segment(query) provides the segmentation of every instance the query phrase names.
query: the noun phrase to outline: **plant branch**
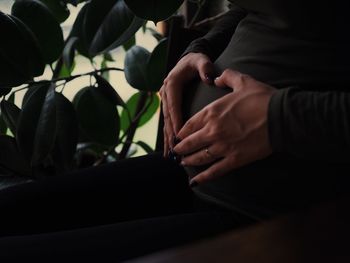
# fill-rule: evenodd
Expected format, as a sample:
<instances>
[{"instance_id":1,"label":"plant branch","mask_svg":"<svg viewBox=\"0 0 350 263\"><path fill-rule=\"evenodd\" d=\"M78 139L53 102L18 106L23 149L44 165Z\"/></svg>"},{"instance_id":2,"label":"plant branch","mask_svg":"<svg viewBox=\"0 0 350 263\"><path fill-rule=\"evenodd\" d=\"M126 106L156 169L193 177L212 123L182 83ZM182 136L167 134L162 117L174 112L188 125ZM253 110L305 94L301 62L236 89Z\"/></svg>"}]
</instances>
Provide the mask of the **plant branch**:
<instances>
[{"instance_id":1,"label":"plant branch","mask_svg":"<svg viewBox=\"0 0 350 263\"><path fill-rule=\"evenodd\" d=\"M95 166L97 166L103 163L106 159L122 141L126 136L127 138L125 142L124 141L123 147L119 155L118 156L119 159L124 159L130 147L137 128L138 126L139 121L143 115L153 103L153 96L151 96L147 93L143 93L145 94L142 94L138 103L136 111L136 115L123 135L119 140L117 144L113 145L94 165ZM145 104L147 101L147 97L150 97L150 101L146 106Z\"/></svg>"},{"instance_id":2,"label":"plant branch","mask_svg":"<svg viewBox=\"0 0 350 263\"><path fill-rule=\"evenodd\" d=\"M136 113L136 115L133 121L130 125L130 130L127 136L126 142L123 147L119 155L119 159L124 159L126 156L128 152L134 137L136 131L138 127L139 121L144 113L146 112L151 105L153 101L153 96L150 96L149 97L149 93L142 93L137 106ZM146 106L147 99L150 97L150 101Z\"/></svg>"},{"instance_id":3,"label":"plant branch","mask_svg":"<svg viewBox=\"0 0 350 263\"><path fill-rule=\"evenodd\" d=\"M90 76L97 73L102 73L106 71L124 71L124 69L113 67L108 67L110 68L106 68L98 70L94 70L89 72L76 75L74 75L67 77L56 78L49 80L35 81L31 81L26 83L24 83L28 85L15 91L16 92L29 88L31 85L42 82L49 82L53 83L54 82L65 81L65 83L67 83L77 78L79 78L85 76Z\"/></svg>"}]
</instances>

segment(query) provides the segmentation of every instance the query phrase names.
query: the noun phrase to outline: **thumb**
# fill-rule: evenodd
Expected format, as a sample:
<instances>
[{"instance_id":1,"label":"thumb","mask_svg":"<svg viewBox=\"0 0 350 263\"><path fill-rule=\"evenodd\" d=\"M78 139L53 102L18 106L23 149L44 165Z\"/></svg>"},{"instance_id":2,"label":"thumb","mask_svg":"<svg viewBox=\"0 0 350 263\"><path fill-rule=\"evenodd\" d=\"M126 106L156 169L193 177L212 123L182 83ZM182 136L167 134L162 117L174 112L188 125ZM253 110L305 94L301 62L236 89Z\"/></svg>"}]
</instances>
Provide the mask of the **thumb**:
<instances>
[{"instance_id":1,"label":"thumb","mask_svg":"<svg viewBox=\"0 0 350 263\"><path fill-rule=\"evenodd\" d=\"M217 87L228 87L232 89L237 91L241 89L242 85L243 82L246 75L244 75L237 71L231 70L225 70L219 77L215 78L214 82Z\"/></svg>"},{"instance_id":2,"label":"thumb","mask_svg":"<svg viewBox=\"0 0 350 263\"><path fill-rule=\"evenodd\" d=\"M203 58L199 63L198 68L198 72L202 81L208 84L213 84L214 82L215 74L216 76L215 71L214 64L208 59L210 58Z\"/></svg>"}]
</instances>

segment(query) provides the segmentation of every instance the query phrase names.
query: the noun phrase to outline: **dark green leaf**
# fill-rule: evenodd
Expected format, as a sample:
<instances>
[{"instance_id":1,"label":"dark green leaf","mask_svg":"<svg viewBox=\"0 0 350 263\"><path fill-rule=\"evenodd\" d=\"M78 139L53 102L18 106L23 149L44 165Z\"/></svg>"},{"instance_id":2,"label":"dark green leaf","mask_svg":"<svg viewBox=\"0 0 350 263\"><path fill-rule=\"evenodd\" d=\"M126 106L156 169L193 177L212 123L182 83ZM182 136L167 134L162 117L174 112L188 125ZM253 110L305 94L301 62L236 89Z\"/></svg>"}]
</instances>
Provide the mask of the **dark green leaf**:
<instances>
[{"instance_id":1,"label":"dark green leaf","mask_svg":"<svg viewBox=\"0 0 350 263\"><path fill-rule=\"evenodd\" d=\"M149 90L154 91L158 91L161 87L163 83L164 79L166 75L167 55L167 51L168 43L167 39L163 39L165 40L160 41L153 51L150 58L148 62L147 68L148 86Z\"/></svg>"},{"instance_id":2,"label":"dark green leaf","mask_svg":"<svg viewBox=\"0 0 350 263\"><path fill-rule=\"evenodd\" d=\"M145 33L147 29L147 21L145 21L142 26L142 32Z\"/></svg>"},{"instance_id":3,"label":"dark green leaf","mask_svg":"<svg viewBox=\"0 0 350 263\"><path fill-rule=\"evenodd\" d=\"M75 51L75 45L77 44L78 38L79 37L72 37L70 38L69 38L64 48L62 56L63 62L67 69L71 69L74 61Z\"/></svg>"},{"instance_id":4,"label":"dark green leaf","mask_svg":"<svg viewBox=\"0 0 350 263\"><path fill-rule=\"evenodd\" d=\"M71 76L72 73L75 68L76 64L74 60L73 61L73 62L70 68L66 68L68 67L64 64L62 66L60 70L59 77L61 77L62 78Z\"/></svg>"},{"instance_id":5,"label":"dark green leaf","mask_svg":"<svg viewBox=\"0 0 350 263\"><path fill-rule=\"evenodd\" d=\"M64 44L63 35L62 30L58 22L47 6L38 0L16 0L12 7L12 14L18 18L26 24L34 34L38 40L45 62L49 64L53 62L58 59L62 52Z\"/></svg>"},{"instance_id":6,"label":"dark green leaf","mask_svg":"<svg viewBox=\"0 0 350 263\"><path fill-rule=\"evenodd\" d=\"M73 101L76 110L79 123L82 130L91 142L94 142L110 146L115 144L118 142L119 134L119 116L115 105L108 100L97 88L91 87L85 87L76 95Z\"/></svg>"},{"instance_id":7,"label":"dark green leaf","mask_svg":"<svg viewBox=\"0 0 350 263\"><path fill-rule=\"evenodd\" d=\"M8 101L14 103L15 101L15 94L17 93L14 92L12 93L11 94L7 100Z\"/></svg>"},{"instance_id":8,"label":"dark green leaf","mask_svg":"<svg viewBox=\"0 0 350 263\"><path fill-rule=\"evenodd\" d=\"M47 82L40 82L29 86L27 90L24 95L22 102L21 108L23 109L28 100L33 94L37 89L41 87L50 84Z\"/></svg>"},{"instance_id":9,"label":"dark green leaf","mask_svg":"<svg viewBox=\"0 0 350 263\"><path fill-rule=\"evenodd\" d=\"M0 138L0 166L4 168L12 174L12 173L17 174L23 176L27 176L31 175L31 169L28 162L25 159L19 151L15 139L9 136L3 135L1 135Z\"/></svg>"},{"instance_id":10,"label":"dark green leaf","mask_svg":"<svg viewBox=\"0 0 350 263\"><path fill-rule=\"evenodd\" d=\"M156 22L166 19L176 12L183 2L185 0L174 0L170 1L158 0L146 0L142 1L136 0L125 0L126 3L131 10L139 17Z\"/></svg>"},{"instance_id":11,"label":"dark green leaf","mask_svg":"<svg viewBox=\"0 0 350 263\"><path fill-rule=\"evenodd\" d=\"M92 57L100 53L106 52L116 48L129 40L134 35L144 22L144 20L136 17L125 4L124 0L104 0L103 2L99 0L92 0L86 15L85 28L86 39L90 47L89 52Z\"/></svg>"},{"instance_id":12,"label":"dark green leaf","mask_svg":"<svg viewBox=\"0 0 350 263\"><path fill-rule=\"evenodd\" d=\"M146 151L146 153L151 153L155 151L149 146L149 145L142 141L139 141L135 143L140 146L142 149Z\"/></svg>"},{"instance_id":13,"label":"dark green leaf","mask_svg":"<svg viewBox=\"0 0 350 263\"><path fill-rule=\"evenodd\" d=\"M8 128L11 130L12 134L16 134L17 129L17 125L19 117L21 111L14 103L4 100L3 100L0 105L3 118Z\"/></svg>"},{"instance_id":14,"label":"dark green leaf","mask_svg":"<svg viewBox=\"0 0 350 263\"><path fill-rule=\"evenodd\" d=\"M115 61L110 53L105 53L104 52L103 57L105 61L114 62Z\"/></svg>"},{"instance_id":15,"label":"dark green leaf","mask_svg":"<svg viewBox=\"0 0 350 263\"><path fill-rule=\"evenodd\" d=\"M147 63L151 55L149 51L142 47L138 46L135 46L128 50L125 57L124 66L124 71L127 82L133 87L140 90L148 90L147 75Z\"/></svg>"},{"instance_id":16,"label":"dark green leaf","mask_svg":"<svg viewBox=\"0 0 350 263\"><path fill-rule=\"evenodd\" d=\"M109 81L109 77L110 77L109 71L103 71L101 75L102 77L108 81ZM104 69L108 67L107 61L104 57L101 63L101 69Z\"/></svg>"},{"instance_id":17,"label":"dark green leaf","mask_svg":"<svg viewBox=\"0 0 350 263\"><path fill-rule=\"evenodd\" d=\"M74 6L76 6L80 3L88 1L89 0L63 0L65 3L69 3L73 5Z\"/></svg>"},{"instance_id":18,"label":"dark green leaf","mask_svg":"<svg viewBox=\"0 0 350 263\"><path fill-rule=\"evenodd\" d=\"M85 17L90 4L90 2L88 2L81 8L73 25L70 35L70 37L76 37L78 38L77 47L78 52L82 55L86 57L88 57L88 45L85 36Z\"/></svg>"},{"instance_id":19,"label":"dark green leaf","mask_svg":"<svg viewBox=\"0 0 350 263\"><path fill-rule=\"evenodd\" d=\"M151 104L145 113L141 117L139 122L138 127L140 127L147 123L154 115L157 111L160 105L159 98L156 94L153 94L149 96L147 100L146 105L150 103L150 102L152 98L152 102ZM134 118L138 102L140 98L142 93L140 92L135 94L127 101L127 107L130 111L130 115ZM130 124L127 111L125 109L122 111L121 118L121 130L125 132L129 126Z\"/></svg>"},{"instance_id":20,"label":"dark green leaf","mask_svg":"<svg viewBox=\"0 0 350 263\"><path fill-rule=\"evenodd\" d=\"M4 96L11 92L11 88L1 87L0 88L0 97Z\"/></svg>"},{"instance_id":21,"label":"dark green leaf","mask_svg":"<svg viewBox=\"0 0 350 263\"><path fill-rule=\"evenodd\" d=\"M36 88L28 98L23 107L19 118L17 132L17 136L19 148L30 161L33 166L38 165L47 158L54 145L56 134L56 118L55 95L55 85L47 83Z\"/></svg>"},{"instance_id":22,"label":"dark green leaf","mask_svg":"<svg viewBox=\"0 0 350 263\"><path fill-rule=\"evenodd\" d=\"M127 107L125 103L114 88L111 85L111 84L102 77L98 75L95 75L96 80L98 85L98 89L100 92L100 93L104 95L106 99L107 99L113 104L116 106L118 105L123 107Z\"/></svg>"},{"instance_id":23,"label":"dark green leaf","mask_svg":"<svg viewBox=\"0 0 350 263\"><path fill-rule=\"evenodd\" d=\"M5 122L1 113L0 111L0 135L6 134L7 130L7 126Z\"/></svg>"},{"instance_id":24,"label":"dark green leaf","mask_svg":"<svg viewBox=\"0 0 350 263\"><path fill-rule=\"evenodd\" d=\"M125 51L127 51L136 44L136 40L135 36L132 36L128 41L123 44L123 47Z\"/></svg>"},{"instance_id":25,"label":"dark green leaf","mask_svg":"<svg viewBox=\"0 0 350 263\"><path fill-rule=\"evenodd\" d=\"M44 70L44 65L38 45L33 35L25 25L15 17L5 14L0 11L0 31L3 36L6 36L6 41L0 41L0 87L10 87L17 86L31 79L35 76L41 75Z\"/></svg>"},{"instance_id":26,"label":"dark green leaf","mask_svg":"<svg viewBox=\"0 0 350 263\"><path fill-rule=\"evenodd\" d=\"M71 102L65 97L61 93L56 93L55 97L56 105L57 136L53 153L53 158L55 162L57 169L62 172L70 170L72 168L74 155L75 154L78 140L78 123L75 111L73 106Z\"/></svg>"},{"instance_id":27,"label":"dark green leaf","mask_svg":"<svg viewBox=\"0 0 350 263\"><path fill-rule=\"evenodd\" d=\"M66 2L64 2L60 0L39 0L42 2L46 5L53 14L59 23L61 23L63 22L69 17L70 13L70 12L65 3Z\"/></svg>"}]
</instances>

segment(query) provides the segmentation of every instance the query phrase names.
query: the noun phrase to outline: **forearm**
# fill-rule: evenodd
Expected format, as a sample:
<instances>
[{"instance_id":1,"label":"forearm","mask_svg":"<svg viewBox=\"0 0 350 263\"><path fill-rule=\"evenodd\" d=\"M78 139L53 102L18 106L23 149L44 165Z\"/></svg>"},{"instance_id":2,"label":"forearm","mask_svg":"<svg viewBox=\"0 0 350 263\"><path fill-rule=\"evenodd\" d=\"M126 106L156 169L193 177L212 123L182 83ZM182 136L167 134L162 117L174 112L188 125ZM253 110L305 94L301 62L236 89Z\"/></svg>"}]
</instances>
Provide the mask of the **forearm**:
<instances>
[{"instance_id":1,"label":"forearm","mask_svg":"<svg viewBox=\"0 0 350 263\"><path fill-rule=\"evenodd\" d=\"M217 58L227 45L229 42L238 24L246 15L246 11L236 6L232 6L231 8L217 23L207 34L202 37L195 40L190 44L182 56L191 52L201 53L205 54L213 61Z\"/></svg>"},{"instance_id":2,"label":"forearm","mask_svg":"<svg viewBox=\"0 0 350 263\"><path fill-rule=\"evenodd\" d=\"M350 93L345 92L329 91L325 92L307 91L296 88L289 88L277 91L272 97L269 106L268 122L270 142L274 152L282 152L289 153L298 157L306 159L322 160L331 162L350 163Z\"/></svg>"}]
</instances>

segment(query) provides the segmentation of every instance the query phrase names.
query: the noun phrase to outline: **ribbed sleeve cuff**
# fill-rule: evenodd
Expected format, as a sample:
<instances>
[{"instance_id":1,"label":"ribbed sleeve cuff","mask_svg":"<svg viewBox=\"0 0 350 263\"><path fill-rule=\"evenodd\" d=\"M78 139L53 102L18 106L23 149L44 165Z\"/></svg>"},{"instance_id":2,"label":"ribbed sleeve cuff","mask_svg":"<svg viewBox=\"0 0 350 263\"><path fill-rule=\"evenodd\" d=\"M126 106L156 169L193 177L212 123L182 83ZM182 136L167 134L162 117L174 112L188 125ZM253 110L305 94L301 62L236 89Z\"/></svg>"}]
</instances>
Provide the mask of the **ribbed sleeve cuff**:
<instances>
[{"instance_id":1,"label":"ribbed sleeve cuff","mask_svg":"<svg viewBox=\"0 0 350 263\"><path fill-rule=\"evenodd\" d=\"M271 98L269 103L268 114L268 132L270 144L272 148L273 152L283 152L285 148L284 141L285 136L284 135L284 123L283 119L284 113L283 114L284 106L283 108L284 103L284 99L289 89L281 89L274 93Z\"/></svg>"}]
</instances>

